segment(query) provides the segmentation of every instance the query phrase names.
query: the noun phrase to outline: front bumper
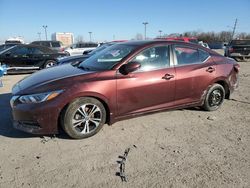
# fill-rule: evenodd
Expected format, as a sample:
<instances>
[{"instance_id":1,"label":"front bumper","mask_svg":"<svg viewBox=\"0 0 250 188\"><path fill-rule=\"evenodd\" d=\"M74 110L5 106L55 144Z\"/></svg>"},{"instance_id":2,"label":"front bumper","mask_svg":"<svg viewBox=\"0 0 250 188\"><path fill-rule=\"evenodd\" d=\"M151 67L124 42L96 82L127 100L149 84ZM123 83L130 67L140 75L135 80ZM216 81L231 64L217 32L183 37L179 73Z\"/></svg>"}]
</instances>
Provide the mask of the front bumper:
<instances>
[{"instance_id":1,"label":"front bumper","mask_svg":"<svg viewBox=\"0 0 250 188\"><path fill-rule=\"evenodd\" d=\"M12 98L15 98L11 100L12 113L13 117L13 125L15 129L22 130L22 131L34 134L57 134L58 132L58 122L60 111L56 106L53 101L49 101L41 103L31 104L23 104L16 102L18 99L14 97Z\"/></svg>"}]
</instances>

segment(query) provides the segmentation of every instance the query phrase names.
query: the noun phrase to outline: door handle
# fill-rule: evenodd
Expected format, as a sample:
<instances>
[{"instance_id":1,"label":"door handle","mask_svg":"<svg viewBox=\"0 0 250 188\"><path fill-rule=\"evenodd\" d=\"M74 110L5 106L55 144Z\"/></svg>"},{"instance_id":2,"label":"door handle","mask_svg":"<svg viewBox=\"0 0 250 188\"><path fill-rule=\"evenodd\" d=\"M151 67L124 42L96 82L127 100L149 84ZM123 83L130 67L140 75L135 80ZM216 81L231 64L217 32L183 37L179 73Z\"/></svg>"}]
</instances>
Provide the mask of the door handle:
<instances>
[{"instance_id":1,"label":"door handle","mask_svg":"<svg viewBox=\"0 0 250 188\"><path fill-rule=\"evenodd\" d=\"M210 73L211 73L215 71L215 68L211 67L209 67L205 70Z\"/></svg>"},{"instance_id":2,"label":"door handle","mask_svg":"<svg viewBox=\"0 0 250 188\"><path fill-rule=\"evenodd\" d=\"M169 74L165 74L162 78L162 79L169 80L175 77L174 76L174 75Z\"/></svg>"}]
</instances>

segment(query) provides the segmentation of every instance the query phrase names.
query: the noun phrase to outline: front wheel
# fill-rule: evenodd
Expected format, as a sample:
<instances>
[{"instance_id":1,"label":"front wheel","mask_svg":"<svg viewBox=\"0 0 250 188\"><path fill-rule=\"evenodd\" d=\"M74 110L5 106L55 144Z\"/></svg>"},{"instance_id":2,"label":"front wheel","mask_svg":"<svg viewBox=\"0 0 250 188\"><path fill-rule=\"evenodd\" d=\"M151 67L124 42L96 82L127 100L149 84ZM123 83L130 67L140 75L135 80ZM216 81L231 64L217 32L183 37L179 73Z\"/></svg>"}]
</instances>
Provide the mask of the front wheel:
<instances>
[{"instance_id":1,"label":"front wheel","mask_svg":"<svg viewBox=\"0 0 250 188\"><path fill-rule=\"evenodd\" d=\"M69 105L66 110L63 114L62 119L62 126L64 130L69 136L73 138L80 139L86 138L92 136L98 132L103 126L106 120L106 111L102 103L98 100L94 98L88 97L84 97L76 100Z\"/></svg>"},{"instance_id":2,"label":"front wheel","mask_svg":"<svg viewBox=\"0 0 250 188\"><path fill-rule=\"evenodd\" d=\"M52 67L56 65L56 61L52 60L50 60L46 61L46 63L44 64L44 68L48 68Z\"/></svg>"},{"instance_id":3,"label":"front wheel","mask_svg":"<svg viewBox=\"0 0 250 188\"><path fill-rule=\"evenodd\" d=\"M212 111L216 110L223 104L225 96L225 91L222 85L218 84L213 84L212 87L210 87L206 95L204 103L202 107L206 110L208 111Z\"/></svg>"}]
</instances>

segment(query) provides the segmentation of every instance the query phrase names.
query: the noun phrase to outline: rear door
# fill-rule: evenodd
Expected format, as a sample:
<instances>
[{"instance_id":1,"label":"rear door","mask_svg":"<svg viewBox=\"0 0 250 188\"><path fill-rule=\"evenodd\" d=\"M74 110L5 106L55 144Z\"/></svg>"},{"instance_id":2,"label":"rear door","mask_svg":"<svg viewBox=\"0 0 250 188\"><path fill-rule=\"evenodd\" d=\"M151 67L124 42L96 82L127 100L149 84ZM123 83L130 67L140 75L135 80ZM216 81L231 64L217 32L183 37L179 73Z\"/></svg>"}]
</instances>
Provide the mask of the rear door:
<instances>
[{"instance_id":1,"label":"rear door","mask_svg":"<svg viewBox=\"0 0 250 188\"><path fill-rule=\"evenodd\" d=\"M209 54L209 53L203 50L185 45L173 45L173 50L175 58L176 76L176 85L175 104L180 105L190 103L198 102L204 94L209 85L216 75L216 66Z\"/></svg>"},{"instance_id":2,"label":"rear door","mask_svg":"<svg viewBox=\"0 0 250 188\"><path fill-rule=\"evenodd\" d=\"M130 62L135 61L141 63L141 68L137 71L131 73L125 76L119 73L117 75L117 106L118 116L123 116L131 114L154 110L164 108L173 105L174 101L175 79L175 70L173 66L171 66L169 55L169 46L159 46L150 47L144 50L133 58Z\"/></svg>"},{"instance_id":3,"label":"rear door","mask_svg":"<svg viewBox=\"0 0 250 188\"><path fill-rule=\"evenodd\" d=\"M34 47L30 47L29 50L29 56L28 54L29 59L26 61L26 65L30 67L39 68L43 62L44 62L47 57L46 58L46 54L45 54L38 48Z\"/></svg>"}]
</instances>

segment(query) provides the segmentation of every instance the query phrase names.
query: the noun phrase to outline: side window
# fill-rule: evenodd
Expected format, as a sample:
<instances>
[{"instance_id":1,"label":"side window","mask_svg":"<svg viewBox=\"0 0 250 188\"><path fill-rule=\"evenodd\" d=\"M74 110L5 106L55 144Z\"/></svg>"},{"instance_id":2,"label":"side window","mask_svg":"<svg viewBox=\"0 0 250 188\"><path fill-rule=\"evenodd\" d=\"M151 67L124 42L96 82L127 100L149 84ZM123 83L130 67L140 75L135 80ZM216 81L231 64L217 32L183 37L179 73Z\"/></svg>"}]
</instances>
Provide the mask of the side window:
<instances>
[{"instance_id":1,"label":"side window","mask_svg":"<svg viewBox=\"0 0 250 188\"><path fill-rule=\"evenodd\" d=\"M51 45L52 43L52 47L60 47L60 43L58 42L52 42Z\"/></svg>"},{"instance_id":2,"label":"side window","mask_svg":"<svg viewBox=\"0 0 250 188\"><path fill-rule=\"evenodd\" d=\"M42 47L43 46L50 47L50 42L41 42Z\"/></svg>"},{"instance_id":3,"label":"side window","mask_svg":"<svg viewBox=\"0 0 250 188\"><path fill-rule=\"evenodd\" d=\"M203 62L207 60L209 56L210 56L208 52L201 50L199 50L199 57L201 62Z\"/></svg>"},{"instance_id":4,"label":"side window","mask_svg":"<svg viewBox=\"0 0 250 188\"><path fill-rule=\"evenodd\" d=\"M31 53L34 54L43 54L43 52L37 48L30 48Z\"/></svg>"},{"instance_id":5,"label":"side window","mask_svg":"<svg viewBox=\"0 0 250 188\"><path fill-rule=\"evenodd\" d=\"M199 58L199 54L197 49L190 48L188 47L184 47L176 46L174 47L178 63L178 65L182 65L195 64L200 62Z\"/></svg>"},{"instance_id":6,"label":"side window","mask_svg":"<svg viewBox=\"0 0 250 188\"><path fill-rule=\"evenodd\" d=\"M169 47L167 46L155 46L157 47L152 47L147 49L143 51L139 54L134 57L132 61L135 61L140 63L141 65L140 69L137 71L147 71L159 69L164 68L169 66Z\"/></svg>"},{"instance_id":7,"label":"side window","mask_svg":"<svg viewBox=\"0 0 250 188\"><path fill-rule=\"evenodd\" d=\"M16 48L13 52L14 55L26 55L30 53L29 49L25 47L18 47L20 48Z\"/></svg>"}]
</instances>

